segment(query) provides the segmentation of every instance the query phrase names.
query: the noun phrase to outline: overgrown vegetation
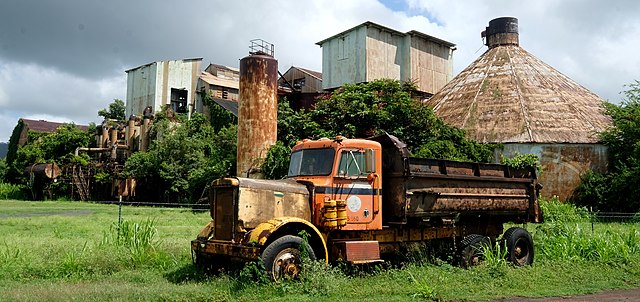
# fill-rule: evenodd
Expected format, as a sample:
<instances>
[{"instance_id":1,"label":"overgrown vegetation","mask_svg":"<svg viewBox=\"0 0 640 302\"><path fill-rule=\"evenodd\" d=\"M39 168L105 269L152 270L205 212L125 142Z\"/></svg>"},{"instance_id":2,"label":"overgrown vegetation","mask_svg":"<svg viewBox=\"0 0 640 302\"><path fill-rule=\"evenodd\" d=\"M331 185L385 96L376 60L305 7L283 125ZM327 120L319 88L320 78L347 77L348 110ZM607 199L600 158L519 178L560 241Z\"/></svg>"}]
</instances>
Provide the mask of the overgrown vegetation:
<instances>
[{"instance_id":1,"label":"overgrown vegetation","mask_svg":"<svg viewBox=\"0 0 640 302\"><path fill-rule=\"evenodd\" d=\"M624 101L618 105L610 103L605 104L606 114L612 118L613 126L601 134L602 141L608 147L609 165L607 173L588 172L582 178L582 183L576 190L572 199L578 205L591 207L595 210L599 211L640 212L640 186L637 186L640 182L640 81L628 85L628 90L624 91Z\"/></svg>"},{"instance_id":2,"label":"overgrown vegetation","mask_svg":"<svg viewBox=\"0 0 640 302\"><path fill-rule=\"evenodd\" d=\"M119 99L114 99L113 103L110 103L108 108L104 108L98 111L98 116L102 117L105 119L109 120L121 121L125 121L126 118L125 113L125 102Z\"/></svg>"},{"instance_id":3,"label":"overgrown vegetation","mask_svg":"<svg viewBox=\"0 0 640 302\"><path fill-rule=\"evenodd\" d=\"M501 162L506 165L512 168L517 169L525 169L531 167L533 167L538 173L542 173L542 168L539 159L536 155L532 154L521 154L519 153L512 157L512 158L501 156Z\"/></svg>"},{"instance_id":4,"label":"overgrown vegetation","mask_svg":"<svg viewBox=\"0 0 640 302\"><path fill-rule=\"evenodd\" d=\"M15 193L14 197L25 196L28 192L30 198L39 199L43 198L42 193L45 185L49 196L64 196L68 191L67 185L61 182L50 182L34 181L24 172L26 168L36 164L56 164L60 166L71 163L87 164L88 160L88 155L75 156L74 152L77 147L89 147L94 140L95 125L91 124L88 131L84 131L72 124L64 124L52 133L43 133L28 131L27 144L21 147L17 145L25 123L21 120L14 129L11 138L3 174L2 182L13 184L12 189L25 189L20 193Z\"/></svg>"},{"instance_id":5,"label":"overgrown vegetation","mask_svg":"<svg viewBox=\"0 0 640 302\"><path fill-rule=\"evenodd\" d=\"M351 138L363 138L388 133L397 137L407 144L414 156L467 161L489 162L493 160L493 150L495 146L482 144L466 139L463 130L447 125L434 114L433 110L419 101L411 97L416 88L412 83L386 79L381 79L359 84L347 84L317 102L313 110L305 111L293 111L286 100L281 100L278 113L278 139L285 146L293 146L297 140L308 138L317 139L323 137L331 138L340 135ZM268 166L266 170L287 172L285 167L274 168L273 163L280 163L288 166L288 158L282 158L282 153L277 152L269 156L281 156L275 159L267 158ZM276 174L272 178L282 178L287 174Z\"/></svg>"},{"instance_id":6,"label":"overgrown vegetation","mask_svg":"<svg viewBox=\"0 0 640 302\"><path fill-rule=\"evenodd\" d=\"M24 192L25 192L25 188L21 185L0 182L0 200L20 200L25 199Z\"/></svg>"},{"instance_id":7,"label":"overgrown vegetation","mask_svg":"<svg viewBox=\"0 0 640 302\"><path fill-rule=\"evenodd\" d=\"M268 283L260 264L256 262L239 271L209 277L192 266L187 242L210 220L208 212L195 213L183 210L140 207L123 207L123 222L118 229L118 206L71 202L48 202L0 201L0 230L4 235L0 242L0 295L3 301L134 300L156 301L160 300L233 301L301 301L368 300L373 301L458 300L487 300L518 296L527 297L575 295L605 290L640 286L640 236L637 223L596 223L593 232L583 210L555 201L541 201L547 222L540 225L528 225L536 244L536 262L531 267L513 267L505 262L499 251L492 250L496 257L487 256L481 265L466 270L446 263L412 262L401 267L369 270L361 273L350 273L336 267L329 267L320 262L305 262L299 280Z\"/></svg>"},{"instance_id":8,"label":"overgrown vegetation","mask_svg":"<svg viewBox=\"0 0 640 302\"><path fill-rule=\"evenodd\" d=\"M232 125L237 125L237 117L232 113L221 106L214 101L210 90L206 92L199 92L203 103L206 107L208 111L208 117L210 124L216 132L221 130L223 128L228 127Z\"/></svg>"},{"instance_id":9,"label":"overgrown vegetation","mask_svg":"<svg viewBox=\"0 0 640 302\"><path fill-rule=\"evenodd\" d=\"M545 214L546 223L537 227L536 232L536 251L548 260L563 261L589 261L617 265L627 264L633 261L637 261L640 254L640 233L634 224L611 223L598 225L599 231L592 230L593 225L591 220L594 219L585 208L579 208L569 204L559 202L556 198L552 200L541 202L542 209Z\"/></svg>"},{"instance_id":10,"label":"overgrown vegetation","mask_svg":"<svg viewBox=\"0 0 640 302\"><path fill-rule=\"evenodd\" d=\"M204 189L213 179L226 175L231 175L235 173L236 154L236 126L223 127L217 133L203 115L195 112L189 121L183 120L177 124L162 116L157 116L151 131L153 137L151 145L147 152L138 152L132 155L126 162L123 176L137 178L148 190L142 193L147 198L154 200L168 200L188 202L196 201L201 195Z\"/></svg>"}]
</instances>

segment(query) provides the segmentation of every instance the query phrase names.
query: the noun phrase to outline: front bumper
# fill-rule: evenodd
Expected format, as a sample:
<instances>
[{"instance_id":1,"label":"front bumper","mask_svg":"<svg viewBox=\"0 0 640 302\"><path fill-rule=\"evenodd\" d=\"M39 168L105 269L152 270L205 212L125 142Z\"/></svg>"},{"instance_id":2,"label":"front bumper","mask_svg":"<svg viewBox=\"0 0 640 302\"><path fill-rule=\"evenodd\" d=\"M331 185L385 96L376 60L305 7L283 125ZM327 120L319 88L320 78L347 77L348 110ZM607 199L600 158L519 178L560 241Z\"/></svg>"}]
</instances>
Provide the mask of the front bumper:
<instances>
[{"instance_id":1,"label":"front bumper","mask_svg":"<svg viewBox=\"0 0 640 302\"><path fill-rule=\"evenodd\" d=\"M260 259L261 255L261 251L259 247L239 244L226 241L207 240L198 239L191 241L191 247L192 253L199 254L210 255L214 256L215 255L225 256L231 258L239 258L251 261Z\"/></svg>"}]
</instances>

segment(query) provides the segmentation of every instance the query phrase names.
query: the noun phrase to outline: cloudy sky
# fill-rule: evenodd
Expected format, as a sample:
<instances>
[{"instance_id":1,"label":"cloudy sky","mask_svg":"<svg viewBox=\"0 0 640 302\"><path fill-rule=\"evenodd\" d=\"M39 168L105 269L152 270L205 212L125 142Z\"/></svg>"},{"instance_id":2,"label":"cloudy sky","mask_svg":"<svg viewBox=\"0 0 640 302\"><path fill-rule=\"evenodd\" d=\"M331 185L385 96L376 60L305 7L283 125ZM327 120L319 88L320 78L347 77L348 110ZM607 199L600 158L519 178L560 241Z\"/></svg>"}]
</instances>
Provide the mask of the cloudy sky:
<instances>
[{"instance_id":1,"label":"cloudy sky","mask_svg":"<svg viewBox=\"0 0 640 302\"><path fill-rule=\"evenodd\" d=\"M454 53L455 75L485 51L480 34L491 19L503 16L513 16L519 18L520 44L531 53L607 100L618 103L624 86L640 78L640 18L636 15L640 10L640 1L563 0L513 1L506 0L474 1L426 0L282 0L263 1L192 0L188 1L166 0L0 0L0 141L8 141L12 130L20 117L84 124L101 121L96 112L116 99L126 99L126 77L125 70L159 60L202 57L204 68L209 62L237 67L240 59L248 54L248 46L251 39L260 38L275 44L275 54L282 72L293 65L321 71L321 49L314 43L366 21L371 21L402 31L416 30L458 44Z\"/></svg>"}]
</instances>

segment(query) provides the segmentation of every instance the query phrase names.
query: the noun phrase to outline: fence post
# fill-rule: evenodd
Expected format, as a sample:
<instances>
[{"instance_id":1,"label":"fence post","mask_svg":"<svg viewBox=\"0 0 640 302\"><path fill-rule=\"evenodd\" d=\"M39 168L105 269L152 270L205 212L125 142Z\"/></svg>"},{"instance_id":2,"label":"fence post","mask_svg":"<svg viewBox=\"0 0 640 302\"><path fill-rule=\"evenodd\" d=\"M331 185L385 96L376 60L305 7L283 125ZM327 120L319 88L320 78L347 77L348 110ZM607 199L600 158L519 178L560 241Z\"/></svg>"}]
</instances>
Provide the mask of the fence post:
<instances>
[{"instance_id":1,"label":"fence post","mask_svg":"<svg viewBox=\"0 0 640 302\"><path fill-rule=\"evenodd\" d=\"M118 202L119 207L118 222L118 227L119 229L121 224L122 208L122 197L123 196L119 195L119 204Z\"/></svg>"},{"instance_id":2,"label":"fence post","mask_svg":"<svg viewBox=\"0 0 640 302\"><path fill-rule=\"evenodd\" d=\"M592 209L592 207L589 207L590 219L591 223L592 235L594 232L594 219Z\"/></svg>"}]
</instances>

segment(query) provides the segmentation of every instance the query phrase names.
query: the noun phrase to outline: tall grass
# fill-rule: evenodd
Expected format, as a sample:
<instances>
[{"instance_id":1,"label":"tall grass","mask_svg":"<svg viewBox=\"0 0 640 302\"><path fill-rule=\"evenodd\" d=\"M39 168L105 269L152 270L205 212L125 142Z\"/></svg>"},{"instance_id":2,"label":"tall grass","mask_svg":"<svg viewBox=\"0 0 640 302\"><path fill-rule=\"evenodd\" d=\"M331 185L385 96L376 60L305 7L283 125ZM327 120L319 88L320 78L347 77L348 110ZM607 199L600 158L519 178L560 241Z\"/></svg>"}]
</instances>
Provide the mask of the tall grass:
<instances>
[{"instance_id":1,"label":"tall grass","mask_svg":"<svg viewBox=\"0 0 640 302\"><path fill-rule=\"evenodd\" d=\"M640 255L640 234L635 227L628 225L624 226L618 223L599 224L596 229L592 223L590 215L586 208L577 207L571 204L559 202L556 198L551 200L540 200L546 223L539 225L536 229L534 238L537 252L543 259L552 260L577 261L596 261L611 264L627 264L632 261L637 260Z\"/></svg>"},{"instance_id":2,"label":"tall grass","mask_svg":"<svg viewBox=\"0 0 640 302\"><path fill-rule=\"evenodd\" d=\"M2 301L136 300L153 301L325 301L354 300L381 301L450 300L488 300L517 296L530 297L572 295L608 289L640 286L640 270L639 225L597 223L593 232L589 222L580 216L560 219L548 217L571 217L573 212L562 213L564 205L553 205L559 214L548 215L554 210L547 210L547 223L529 226L536 244L536 262L530 267L514 267L505 261L502 246L486 252L484 264L466 270L443 262L430 263L408 255L402 266L393 266L360 274L346 272L342 267L328 266L321 262L304 262L298 280L286 280L276 283L268 282L260 262L249 264L243 271L215 276L207 276L195 269L191 262L189 242L210 219L208 213L195 214L174 209L132 207L123 209L124 224L117 226L118 210L116 206L63 202L36 202L0 201L0 206L6 215L0 217L0 294ZM416 252L424 252L429 246L415 246ZM86 214L69 216L74 210Z\"/></svg>"},{"instance_id":3,"label":"tall grass","mask_svg":"<svg viewBox=\"0 0 640 302\"><path fill-rule=\"evenodd\" d=\"M545 199L541 198L539 201L543 214L545 222L556 223L564 223L585 222L589 221L590 217L588 210L583 207L577 207L573 204L560 202L558 198L555 197L550 199Z\"/></svg>"}]
</instances>

